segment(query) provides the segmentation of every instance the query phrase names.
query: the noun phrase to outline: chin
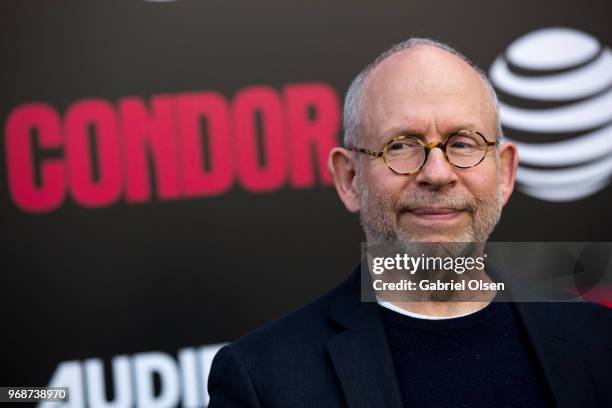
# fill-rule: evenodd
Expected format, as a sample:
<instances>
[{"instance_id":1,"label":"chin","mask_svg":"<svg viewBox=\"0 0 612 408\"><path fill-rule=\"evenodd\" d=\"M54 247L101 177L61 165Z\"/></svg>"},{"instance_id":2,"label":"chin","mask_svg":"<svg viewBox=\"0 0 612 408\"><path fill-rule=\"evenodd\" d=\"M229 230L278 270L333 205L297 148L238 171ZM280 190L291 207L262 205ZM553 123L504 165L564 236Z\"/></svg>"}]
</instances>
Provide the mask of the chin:
<instances>
[{"instance_id":1,"label":"chin","mask_svg":"<svg viewBox=\"0 0 612 408\"><path fill-rule=\"evenodd\" d=\"M470 231L459 232L455 231L451 232L447 231L433 231L428 231L417 232L412 231L412 233L406 234L402 234L401 239L408 242L474 242L474 234Z\"/></svg>"}]
</instances>

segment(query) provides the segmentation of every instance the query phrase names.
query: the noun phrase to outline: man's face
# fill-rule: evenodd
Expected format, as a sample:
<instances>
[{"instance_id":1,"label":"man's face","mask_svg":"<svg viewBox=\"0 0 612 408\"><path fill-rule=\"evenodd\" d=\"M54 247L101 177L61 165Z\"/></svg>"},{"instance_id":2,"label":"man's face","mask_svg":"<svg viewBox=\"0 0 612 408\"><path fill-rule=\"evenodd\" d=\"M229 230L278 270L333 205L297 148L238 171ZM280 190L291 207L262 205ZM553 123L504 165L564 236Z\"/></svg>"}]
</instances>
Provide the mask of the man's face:
<instances>
[{"instance_id":1,"label":"man's face","mask_svg":"<svg viewBox=\"0 0 612 408\"><path fill-rule=\"evenodd\" d=\"M363 154L358 158L356 182L361 220L369 242L390 242L397 243L418 241L437 242L485 242L497 222L503 205L507 199L502 190L497 147L491 147L483 161L477 166L466 169L455 168L446 161L441 150L434 147L420 172L415 175L398 175L390 171L383 161ZM362 104L363 124L361 146L379 152L391 138L401 135L415 136L427 143L445 142L448 137L459 130L475 130L484 134L489 141L495 141L495 118L492 98L479 75L460 59L445 51L429 47L417 47L392 55L375 68L364 85Z\"/></svg>"}]
</instances>

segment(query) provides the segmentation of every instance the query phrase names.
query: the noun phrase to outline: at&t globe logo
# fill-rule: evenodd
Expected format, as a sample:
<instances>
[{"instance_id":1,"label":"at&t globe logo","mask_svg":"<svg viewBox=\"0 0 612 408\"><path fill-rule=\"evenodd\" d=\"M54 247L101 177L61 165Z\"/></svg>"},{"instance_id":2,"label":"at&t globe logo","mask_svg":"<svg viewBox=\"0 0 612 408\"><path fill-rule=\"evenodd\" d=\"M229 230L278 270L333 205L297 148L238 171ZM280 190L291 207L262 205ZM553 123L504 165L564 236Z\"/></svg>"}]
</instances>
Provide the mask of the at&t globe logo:
<instances>
[{"instance_id":1,"label":"at&t globe logo","mask_svg":"<svg viewBox=\"0 0 612 408\"><path fill-rule=\"evenodd\" d=\"M494 62L490 71L491 80L500 94L500 106L502 122L506 136L519 146L520 162L517 180L519 189L530 196L547 201L570 201L582 199L608 186L612 173L612 53L609 47L590 35L573 29L556 27L536 30L517 39Z\"/></svg>"}]
</instances>

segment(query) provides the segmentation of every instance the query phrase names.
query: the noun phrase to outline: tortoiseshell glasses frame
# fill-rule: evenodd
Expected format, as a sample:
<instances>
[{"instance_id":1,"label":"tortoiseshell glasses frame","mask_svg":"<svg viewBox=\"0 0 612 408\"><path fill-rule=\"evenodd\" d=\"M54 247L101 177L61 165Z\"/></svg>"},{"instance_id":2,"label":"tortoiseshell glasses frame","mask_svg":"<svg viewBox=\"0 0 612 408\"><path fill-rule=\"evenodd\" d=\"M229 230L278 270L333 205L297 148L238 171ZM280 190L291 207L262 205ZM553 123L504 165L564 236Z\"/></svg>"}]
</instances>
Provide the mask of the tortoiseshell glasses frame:
<instances>
[{"instance_id":1,"label":"tortoiseshell glasses frame","mask_svg":"<svg viewBox=\"0 0 612 408\"><path fill-rule=\"evenodd\" d=\"M480 131L462 130L452 134L445 143L439 142L426 143L417 137L406 135L397 136L384 145L382 151L373 151L368 149L356 147L347 147L348 150L366 154L378 158L382 158L386 166L394 173L402 175L413 175L417 173L423 168L432 149L440 147L447 162L457 168L464 169L474 167L481 163L485 158L490 148L498 144L498 141L490 142ZM416 165L410 170L405 170L400 166L405 165L408 159L412 159ZM406 153L395 153L394 157L389 157L392 152L402 150ZM408 149L402 149L401 146L411 147ZM423 150L415 150L419 145ZM400 158L401 154L409 156Z\"/></svg>"}]
</instances>

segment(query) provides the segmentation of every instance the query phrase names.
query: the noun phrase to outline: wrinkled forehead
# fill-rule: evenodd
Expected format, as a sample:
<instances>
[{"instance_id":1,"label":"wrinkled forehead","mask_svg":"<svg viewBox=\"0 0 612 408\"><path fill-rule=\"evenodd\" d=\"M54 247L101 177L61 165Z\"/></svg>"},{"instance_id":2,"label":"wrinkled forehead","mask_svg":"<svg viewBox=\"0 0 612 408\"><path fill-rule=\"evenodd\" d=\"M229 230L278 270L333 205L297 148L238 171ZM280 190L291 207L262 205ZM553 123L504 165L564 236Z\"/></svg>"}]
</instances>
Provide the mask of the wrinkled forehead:
<instances>
[{"instance_id":1,"label":"wrinkled forehead","mask_svg":"<svg viewBox=\"0 0 612 408\"><path fill-rule=\"evenodd\" d=\"M423 134L435 131L442 133L458 127L473 127L493 135L495 128L495 109L491 94L479 74L463 60L448 52L434 47L420 46L401 51L385 59L370 73L364 85L360 106L364 138L364 142L378 142L387 137L386 130L391 128L406 127Z\"/></svg>"}]
</instances>

